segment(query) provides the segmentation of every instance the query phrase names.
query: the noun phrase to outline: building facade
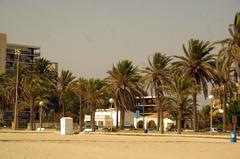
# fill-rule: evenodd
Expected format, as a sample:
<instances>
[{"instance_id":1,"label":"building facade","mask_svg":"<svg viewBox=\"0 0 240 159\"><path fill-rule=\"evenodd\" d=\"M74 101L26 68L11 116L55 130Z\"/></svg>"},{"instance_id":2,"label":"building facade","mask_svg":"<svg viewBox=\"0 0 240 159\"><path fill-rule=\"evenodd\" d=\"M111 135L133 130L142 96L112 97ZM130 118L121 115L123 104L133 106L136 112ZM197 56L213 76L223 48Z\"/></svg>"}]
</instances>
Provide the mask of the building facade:
<instances>
[{"instance_id":1,"label":"building facade","mask_svg":"<svg viewBox=\"0 0 240 159\"><path fill-rule=\"evenodd\" d=\"M120 125L120 111L118 111L118 116L117 115L117 112L115 108L112 108L108 109L97 109L95 113L95 125L99 127L100 128L105 127L109 128L114 127L116 127L117 123L117 117L118 117L118 121L118 125ZM126 111L125 114L124 125L127 126L132 126L134 125L134 121L135 113L134 113L130 111ZM86 123L90 123L91 119L90 115L85 115L84 122Z\"/></svg>"},{"instance_id":2,"label":"building facade","mask_svg":"<svg viewBox=\"0 0 240 159\"><path fill-rule=\"evenodd\" d=\"M139 128L155 128L157 125L157 109L158 107L156 103L156 99L155 96L147 96L145 97L136 99L136 103L137 103L134 109L135 109L136 112L139 111L139 116L134 118L134 127ZM164 126L164 130L166 130L172 127L177 123L169 118L170 116L167 110L164 109L163 115L164 117L163 122Z\"/></svg>"},{"instance_id":3,"label":"building facade","mask_svg":"<svg viewBox=\"0 0 240 159\"><path fill-rule=\"evenodd\" d=\"M0 33L0 74L2 73L11 74L14 70L16 64L18 60L18 55L16 54L16 50L17 48L20 54L19 57L19 62L28 66L30 70L34 70L33 69L34 64L36 61L40 56L40 47L27 45L18 44L8 43L7 40L7 35L8 34Z\"/></svg>"}]
</instances>

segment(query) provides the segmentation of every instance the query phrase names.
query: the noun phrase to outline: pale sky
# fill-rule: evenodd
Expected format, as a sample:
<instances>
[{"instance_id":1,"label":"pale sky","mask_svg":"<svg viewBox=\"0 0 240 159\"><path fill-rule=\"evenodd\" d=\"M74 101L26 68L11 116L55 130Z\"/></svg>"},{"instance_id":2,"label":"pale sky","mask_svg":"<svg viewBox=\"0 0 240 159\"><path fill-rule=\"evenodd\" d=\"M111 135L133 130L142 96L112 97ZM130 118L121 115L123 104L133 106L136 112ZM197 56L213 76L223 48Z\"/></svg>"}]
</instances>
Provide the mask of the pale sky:
<instances>
[{"instance_id":1,"label":"pale sky","mask_svg":"<svg viewBox=\"0 0 240 159\"><path fill-rule=\"evenodd\" d=\"M186 44L188 39L193 38L212 41L222 39L228 37L228 25L233 23L234 16L240 7L240 0L0 0L0 32L7 33L9 43L14 43L34 45L41 47L41 56L55 62L59 62L59 71L62 69L68 69L73 72L76 76L81 76L98 78L102 78L106 76L106 72L111 69L112 65L123 59L128 59L132 61L141 68L147 65L147 58L155 52L163 52L169 55L183 55L182 44Z\"/></svg>"}]
</instances>

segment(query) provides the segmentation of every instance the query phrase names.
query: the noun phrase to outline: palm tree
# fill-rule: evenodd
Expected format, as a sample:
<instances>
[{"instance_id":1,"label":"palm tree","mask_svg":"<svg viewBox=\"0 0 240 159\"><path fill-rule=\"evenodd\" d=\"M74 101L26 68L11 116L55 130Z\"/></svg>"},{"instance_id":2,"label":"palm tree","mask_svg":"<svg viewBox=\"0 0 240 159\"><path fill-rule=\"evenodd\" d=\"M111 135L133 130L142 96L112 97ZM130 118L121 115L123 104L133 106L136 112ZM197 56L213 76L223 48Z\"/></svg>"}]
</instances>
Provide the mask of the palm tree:
<instances>
[{"instance_id":1,"label":"palm tree","mask_svg":"<svg viewBox=\"0 0 240 159\"><path fill-rule=\"evenodd\" d=\"M233 64L233 67L235 71L235 79L236 81L240 79L240 12L238 12L235 14L234 23L230 25L229 26L229 32L231 36L231 37L220 41L216 43L221 43L223 47L220 51L218 55L226 60L224 61L228 61Z\"/></svg>"},{"instance_id":2,"label":"palm tree","mask_svg":"<svg viewBox=\"0 0 240 159\"><path fill-rule=\"evenodd\" d=\"M102 85L103 86L101 81L100 80L90 79L89 79L86 84L86 94L85 92L86 99L90 109L91 123L92 132L93 131L95 131L95 117L96 107L103 102L101 98L103 93L102 92L101 87L102 89Z\"/></svg>"},{"instance_id":3,"label":"palm tree","mask_svg":"<svg viewBox=\"0 0 240 159\"><path fill-rule=\"evenodd\" d=\"M16 66L19 69L15 69L14 72L13 76L10 76L9 81L7 88L11 93L14 89L15 95L15 97L12 96L12 93L11 95L12 103L14 103L15 104L14 109L14 115L13 128L16 130L18 127L18 111L19 111L18 107L19 99L21 100L23 92L23 87L22 83L26 77L30 75L29 69L28 71L26 64L20 64Z\"/></svg>"},{"instance_id":4,"label":"palm tree","mask_svg":"<svg viewBox=\"0 0 240 159\"><path fill-rule=\"evenodd\" d=\"M204 106L200 109L199 114L200 118L202 119L204 124L204 128L207 128L209 126L211 109L210 105L205 105L207 106Z\"/></svg>"},{"instance_id":5,"label":"palm tree","mask_svg":"<svg viewBox=\"0 0 240 159\"><path fill-rule=\"evenodd\" d=\"M59 102L62 107L63 111L63 117L67 116L66 115L65 105L64 98L66 94L71 83L75 79L75 75L74 77L73 74L68 70L64 71L66 70L62 70L61 73L60 77L58 79L58 84L59 98Z\"/></svg>"},{"instance_id":6,"label":"palm tree","mask_svg":"<svg viewBox=\"0 0 240 159\"><path fill-rule=\"evenodd\" d=\"M19 104L20 102L19 106L24 108L27 106L29 109L30 107L30 129L33 130L34 130L34 109L42 99L41 100L41 95L43 98L43 95L46 96L46 88L44 88L44 84L42 80L38 77L40 76L33 75L31 76L25 77L25 78L22 84L23 88L23 92L22 97L24 97L20 100ZM42 92L45 90L45 91L43 94Z\"/></svg>"},{"instance_id":7,"label":"palm tree","mask_svg":"<svg viewBox=\"0 0 240 159\"><path fill-rule=\"evenodd\" d=\"M55 70L52 70L50 61L44 58L39 58L41 59L38 59L34 65L34 73L40 76L40 78L46 82L50 83L48 84L52 84L56 83L57 73Z\"/></svg>"},{"instance_id":8,"label":"palm tree","mask_svg":"<svg viewBox=\"0 0 240 159\"><path fill-rule=\"evenodd\" d=\"M3 120L4 118L4 113L5 107L6 107L8 103L7 104L8 99L7 101L8 97L8 93L6 89L6 84L7 80L6 80L7 78L5 74L0 74L0 113Z\"/></svg>"},{"instance_id":9,"label":"palm tree","mask_svg":"<svg viewBox=\"0 0 240 159\"><path fill-rule=\"evenodd\" d=\"M173 79L172 83L166 86L165 87L166 91L170 94L170 97L169 97L177 106L177 131L180 135L182 126L181 127L182 116L184 108L186 105L187 104L189 95L195 91L195 89L192 85L193 80L190 78L186 76L174 76Z\"/></svg>"},{"instance_id":10,"label":"palm tree","mask_svg":"<svg viewBox=\"0 0 240 159\"><path fill-rule=\"evenodd\" d=\"M79 79L73 82L71 88L72 86L72 90L78 98L79 102L79 130L82 131L82 127L84 126L84 119L83 106L84 108L83 102L86 97L86 95L87 91L86 93L87 82L88 82L85 78L81 77Z\"/></svg>"},{"instance_id":11,"label":"palm tree","mask_svg":"<svg viewBox=\"0 0 240 159\"><path fill-rule=\"evenodd\" d=\"M219 56L216 63L216 68L218 77L216 81L215 82L220 88L220 92L219 92L221 99L223 99L222 103L223 107L223 132L227 131L226 130L227 120L227 104L229 100L230 102L230 97L233 97L233 93L236 88L235 82L232 80L231 71L231 65L230 61L225 61L225 59L220 56Z\"/></svg>"},{"instance_id":12,"label":"palm tree","mask_svg":"<svg viewBox=\"0 0 240 159\"><path fill-rule=\"evenodd\" d=\"M149 66L147 67L142 71L144 75L143 75L142 79L141 79L146 87L146 90L150 90L152 94L154 93L156 97L156 101L158 106L157 113L157 130L161 129L160 130L161 133L164 133L163 118L163 105L162 105L164 101L164 91L161 86L166 85L169 83L170 83L169 74L168 76L169 70L169 64L171 60L171 57L169 57L162 53L155 53L152 57L152 59L148 58Z\"/></svg>"},{"instance_id":13,"label":"palm tree","mask_svg":"<svg viewBox=\"0 0 240 159\"><path fill-rule=\"evenodd\" d=\"M240 118L239 114L240 116L240 99L235 99L237 100L232 100L230 101L228 111L227 110L228 115L228 119L231 121L232 120L232 116L234 115L237 116L238 124L237 126L239 126L240 124L239 125Z\"/></svg>"},{"instance_id":14,"label":"palm tree","mask_svg":"<svg viewBox=\"0 0 240 159\"><path fill-rule=\"evenodd\" d=\"M41 59L38 59L34 65L34 69L35 73L39 74L41 76L48 76L50 71L49 66L50 68L50 61L44 58L39 58Z\"/></svg>"},{"instance_id":15,"label":"palm tree","mask_svg":"<svg viewBox=\"0 0 240 159\"><path fill-rule=\"evenodd\" d=\"M34 74L39 77L42 81L44 85L44 87L48 88L47 92L44 93L47 94L46 98L48 98L47 101L48 105L46 105L46 102L44 102L44 106L46 106L49 108L54 108L55 110L57 105L59 104L52 99L56 99L54 97L58 96L57 93L57 72L53 69L51 67L51 62L48 60L44 58L40 58L38 59L37 60L35 64L34 62ZM46 109L51 111L46 111L48 117L48 113L51 112L52 112L53 109Z\"/></svg>"},{"instance_id":16,"label":"palm tree","mask_svg":"<svg viewBox=\"0 0 240 159\"><path fill-rule=\"evenodd\" d=\"M4 113L5 109L14 110L14 103L15 99L13 95L15 92L16 86L15 88L16 78L15 80L14 76L8 76L3 74L2 76L1 74L0 81L0 103L1 109L3 113L4 116Z\"/></svg>"},{"instance_id":17,"label":"palm tree","mask_svg":"<svg viewBox=\"0 0 240 159\"><path fill-rule=\"evenodd\" d=\"M193 84L194 85L200 86L200 87L203 91L205 98L207 98L208 94L208 87L207 83L213 81L211 80L216 78L216 73L214 69L213 70L214 62L214 56L210 54L210 51L214 49L210 43L210 42L206 41L202 41L190 39L188 43L188 50L183 44L183 48L185 55L185 57L181 56L175 56L175 57L180 60L173 63L173 70L176 70L177 73L186 76L188 76L194 79ZM198 131L198 125L197 127L198 122L197 117L197 93L196 91L192 94L193 100L193 127L194 131Z\"/></svg>"},{"instance_id":18,"label":"palm tree","mask_svg":"<svg viewBox=\"0 0 240 159\"><path fill-rule=\"evenodd\" d=\"M137 67L134 67L131 61L126 60L122 60L124 61L121 61L115 65L113 65L112 70L111 70L107 72L109 76L105 79L106 86L105 87L107 91L113 94L112 97L114 98L117 109L120 110L120 128L123 129L124 127L124 120L125 112L126 110L130 110L135 103L135 97L137 96L139 97L143 95L143 93L141 85L139 82L140 76Z\"/></svg>"}]
</instances>

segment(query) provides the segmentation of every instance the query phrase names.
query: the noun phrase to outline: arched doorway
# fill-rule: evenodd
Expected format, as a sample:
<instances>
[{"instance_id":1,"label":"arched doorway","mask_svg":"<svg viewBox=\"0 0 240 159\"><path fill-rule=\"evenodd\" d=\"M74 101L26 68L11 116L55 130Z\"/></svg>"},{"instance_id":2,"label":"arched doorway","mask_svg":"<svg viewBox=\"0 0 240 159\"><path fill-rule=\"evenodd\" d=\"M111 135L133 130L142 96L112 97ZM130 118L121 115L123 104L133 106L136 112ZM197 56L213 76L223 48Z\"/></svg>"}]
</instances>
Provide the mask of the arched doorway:
<instances>
[{"instance_id":1,"label":"arched doorway","mask_svg":"<svg viewBox=\"0 0 240 159\"><path fill-rule=\"evenodd\" d=\"M152 129L156 129L157 125L156 127L156 124L154 120L150 120L147 125L147 128Z\"/></svg>"},{"instance_id":2,"label":"arched doorway","mask_svg":"<svg viewBox=\"0 0 240 159\"><path fill-rule=\"evenodd\" d=\"M137 122L137 128L143 128L144 124L145 123L141 120Z\"/></svg>"}]
</instances>

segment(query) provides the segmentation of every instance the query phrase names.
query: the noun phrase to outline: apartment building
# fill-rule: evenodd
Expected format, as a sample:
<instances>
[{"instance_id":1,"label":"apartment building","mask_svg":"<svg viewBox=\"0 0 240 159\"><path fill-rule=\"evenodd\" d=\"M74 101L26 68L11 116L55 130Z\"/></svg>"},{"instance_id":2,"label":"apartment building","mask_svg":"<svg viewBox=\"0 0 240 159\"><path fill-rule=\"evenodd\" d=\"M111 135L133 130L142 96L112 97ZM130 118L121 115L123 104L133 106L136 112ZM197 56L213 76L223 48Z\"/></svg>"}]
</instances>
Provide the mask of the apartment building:
<instances>
[{"instance_id":1,"label":"apartment building","mask_svg":"<svg viewBox=\"0 0 240 159\"><path fill-rule=\"evenodd\" d=\"M40 57L40 47L27 45L18 44L8 43L7 40L7 34L3 33L0 33L0 74L2 73L11 74L14 70L14 68L16 64L18 59L18 55L16 53L16 49L19 49L20 53L19 58L19 62L22 63L26 64L30 68L28 69L33 70L34 62L35 64L36 60Z\"/></svg>"}]
</instances>

